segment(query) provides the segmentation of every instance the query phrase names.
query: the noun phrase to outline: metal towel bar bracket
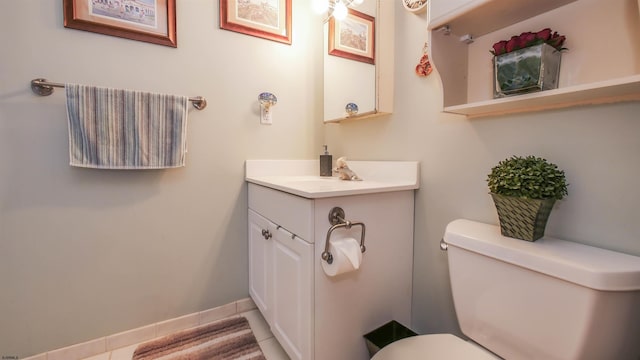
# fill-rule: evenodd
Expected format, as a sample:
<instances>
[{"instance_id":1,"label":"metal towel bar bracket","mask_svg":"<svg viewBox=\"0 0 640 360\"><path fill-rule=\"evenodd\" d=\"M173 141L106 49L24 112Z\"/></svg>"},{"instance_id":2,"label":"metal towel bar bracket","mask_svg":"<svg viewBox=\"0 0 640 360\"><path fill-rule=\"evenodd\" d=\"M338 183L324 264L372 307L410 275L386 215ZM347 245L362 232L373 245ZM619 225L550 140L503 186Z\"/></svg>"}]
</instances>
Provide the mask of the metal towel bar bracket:
<instances>
[{"instance_id":1,"label":"metal towel bar bracket","mask_svg":"<svg viewBox=\"0 0 640 360\"><path fill-rule=\"evenodd\" d=\"M41 78L31 80L31 88L34 93L41 96L48 96L52 94L55 88L63 88L66 86L61 83L50 82L45 79ZM205 98L201 96L195 97L189 97L188 100L192 102L193 106L198 110L202 110L206 108L207 102Z\"/></svg>"},{"instance_id":2,"label":"metal towel bar bracket","mask_svg":"<svg viewBox=\"0 0 640 360\"><path fill-rule=\"evenodd\" d=\"M345 228L348 230L353 226L360 226L361 230L360 249L363 254L366 250L365 243L365 230L366 232L365 224L361 222L352 222L345 219L345 213L343 209L339 207L335 207L330 210L329 215L329 221L332 225L330 229L328 230L325 243L325 249L321 256L323 260L327 261L328 264L332 264L333 260L333 255L329 252L331 234L335 229L340 228Z\"/></svg>"}]
</instances>

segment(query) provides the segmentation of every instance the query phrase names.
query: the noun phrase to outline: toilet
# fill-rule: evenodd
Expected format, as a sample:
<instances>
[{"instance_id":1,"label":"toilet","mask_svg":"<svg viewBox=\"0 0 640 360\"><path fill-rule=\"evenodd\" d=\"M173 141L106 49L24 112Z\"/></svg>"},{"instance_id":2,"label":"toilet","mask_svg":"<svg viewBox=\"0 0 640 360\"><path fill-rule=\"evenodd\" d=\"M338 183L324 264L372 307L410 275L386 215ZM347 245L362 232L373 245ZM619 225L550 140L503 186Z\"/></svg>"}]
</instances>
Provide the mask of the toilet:
<instances>
[{"instance_id":1,"label":"toilet","mask_svg":"<svg viewBox=\"0 0 640 360\"><path fill-rule=\"evenodd\" d=\"M434 334L414 336L397 341L383 348L373 356L373 360L421 359L473 360L488 359L593 359L640 360L640 257L620 253L562 240L545 237L535 242L514 239L502 236L499 227L461 219L448 224L441 247L447 250L451 287L456 313L461 330L471 340L465 340L450 334Z\"/></svg>"}]
</instances>

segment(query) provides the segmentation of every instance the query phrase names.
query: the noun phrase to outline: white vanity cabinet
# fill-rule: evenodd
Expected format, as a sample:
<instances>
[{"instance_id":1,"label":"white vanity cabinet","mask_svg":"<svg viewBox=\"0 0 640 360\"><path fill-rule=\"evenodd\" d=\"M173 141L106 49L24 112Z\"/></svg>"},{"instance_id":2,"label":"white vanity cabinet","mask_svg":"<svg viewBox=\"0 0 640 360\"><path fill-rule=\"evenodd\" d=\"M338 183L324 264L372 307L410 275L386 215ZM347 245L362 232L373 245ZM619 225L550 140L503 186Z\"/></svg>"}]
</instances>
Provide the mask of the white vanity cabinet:
<instances>
[{"instance_id":1,"label":"white vanity cabinet","mask_svg":"<svg viewBox=\"0 0 640 360\"><path fill-rule=\"evenodd\" d=\"M390 163L388 170L366 172L367 167L377 164L361 162L362 171L356 162L352 162L359 174L366 176L365 181L354 182L308 176L257 175L253 170L287 172L277 162L252 160L247 162L249 249L249 292L277 339L291 359L310 360L368 360L369 356L363 335L392 320L410 326L412 281L414 191L417 187L417 162ZM330 225L329 214L335 206L344 209L346 220L365 223L366 227L365 251L362 255L362 264L358 270L333 277L328 276L323 272L321 255L324 250ZM361 240L361 228L354 226L349 229L341 228L333 230L331 237L350 237ZM407 180L388 179L403 173L403 167L409 168ZM311 161L311 166L300 167L316 170L319 163ZM386 178L375 180L373 174L385 174ZM307 161L293 162L298 165L306 165Z\"/></svg>"},{"instance_id":2,"label":"white vanity cabinet","mask_svg":"<svg viewBox=\"0 0 640 360\"><path fill-rule=\"evenodd\" d=\"M313 308L313 282L312 267L314 250L313 245L285 230L280 227L274 236L273 248L272 285L273 292L272 315L272 331L282 346L286 349L292 359L312 359L312 344L313 328L311 324L313 317L309 316Z\"/></svg>"},{"instance_id":3,"label":"white vanity cabinet","mask_svg":"<svg viewBox=\"0 0 640 360\"><path fill-rule=\"evenodd\" d=\"M276 225L272 223L252 210L249 209L248 220L249 276L250 281L249 286L250 295L265 318L271 318L273 300L270 296L273 291L271 283L271 273L270 269L273 261L273 234L276 230Z\"/></svg>"},{"instance_id":4,"label":"white vanity cabinet","mask_svg":"<svg viewBox=\"0 0 640 360\"><path fill-rule=\"evenodd\" d=\"M248 217L249 231L249 269L250 295L269 324L274 335L292 359L312 359L312 331L311 320L313 285L312 270L314 248L312 244L286 230L282 225L277 225L251 209L251 204ZM269 207L277 209L280 204L274 203L260 209L268 216L274 212Z\"/></svg>"}]
</instances>

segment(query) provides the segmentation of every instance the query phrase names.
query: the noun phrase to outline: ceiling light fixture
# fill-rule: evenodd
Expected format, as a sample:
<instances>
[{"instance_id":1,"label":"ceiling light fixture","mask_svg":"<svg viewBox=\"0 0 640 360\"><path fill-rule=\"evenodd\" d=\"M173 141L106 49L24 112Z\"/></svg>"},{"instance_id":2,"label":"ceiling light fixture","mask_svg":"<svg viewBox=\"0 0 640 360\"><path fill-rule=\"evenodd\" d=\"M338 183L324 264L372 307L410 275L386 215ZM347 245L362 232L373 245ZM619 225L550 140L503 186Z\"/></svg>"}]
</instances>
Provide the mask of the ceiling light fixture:
<instances>
[{"instance_id":1,"label":"ceiling light fixture","mask_svg":"<svg viewBox=\"0 0 640 360\"><path fill-rule=\"evenodd\" d=\"M316 13L326 13L327 17L324 22L326 22L333 16L337 21L343 20L348 16L348 7L355 7L363 3L365 0L313 0L313 8Z\"/></svg>"}]
</instances>

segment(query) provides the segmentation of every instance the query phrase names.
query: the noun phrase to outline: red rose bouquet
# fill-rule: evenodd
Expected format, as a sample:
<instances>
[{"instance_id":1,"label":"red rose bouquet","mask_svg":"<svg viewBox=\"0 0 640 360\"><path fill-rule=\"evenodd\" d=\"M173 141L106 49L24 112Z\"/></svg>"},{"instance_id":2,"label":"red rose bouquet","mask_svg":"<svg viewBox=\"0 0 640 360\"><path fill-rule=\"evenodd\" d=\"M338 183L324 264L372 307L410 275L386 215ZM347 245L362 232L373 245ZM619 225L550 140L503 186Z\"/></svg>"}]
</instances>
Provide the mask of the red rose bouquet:
<instances>
[{"instance_id":1,"label":"red rose bouquet","mask_svg":"<svg viewBox=\"0 0 640 360\"><path fill-rule=\"evenodd\" d=\"M567 37L554 32L548 27L537 32L524 32L518 36L513 36L508 40L503 40L494 44L491 53L496 56L511 52L517 50L544 43L546 43L559 51L566 50L563 45Z\"/></svg>"}]
</instances>

